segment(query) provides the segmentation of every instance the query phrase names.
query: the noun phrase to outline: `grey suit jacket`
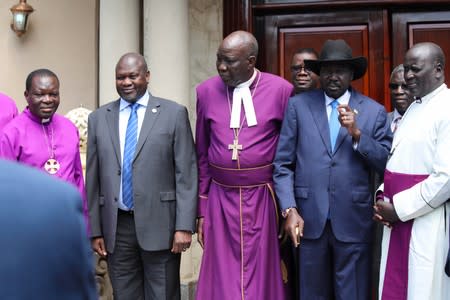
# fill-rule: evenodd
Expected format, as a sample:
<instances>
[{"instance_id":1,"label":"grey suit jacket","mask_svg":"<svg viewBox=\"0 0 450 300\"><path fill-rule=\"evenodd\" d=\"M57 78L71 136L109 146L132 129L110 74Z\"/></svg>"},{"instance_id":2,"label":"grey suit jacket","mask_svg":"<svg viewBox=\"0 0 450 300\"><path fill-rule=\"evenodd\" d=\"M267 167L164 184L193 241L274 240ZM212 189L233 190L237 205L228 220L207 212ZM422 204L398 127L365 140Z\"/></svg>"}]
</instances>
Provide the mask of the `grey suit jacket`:
<instances>
[{"instance_id":1,"label":"grey suit jacket","mask_svg":"<svg viewBox=\"0 0 450 300\"><path fill-rule=\"evenodd\" d=\"M148 251L169 250L172 246L174 232L178 230L194 231L198 190L196 157L193 139L186 108L172 101L154 97L150 94L149 100L139 137L133 164L133 176L134 216L137 238L141 248ZM99 108L89 115L88 124L87 164L86 183L91 229L91 237L104 237L107 250L110 254L114 251L121 177L121 157L119 135L119 99Z\"/></svg>"}]
</instances>

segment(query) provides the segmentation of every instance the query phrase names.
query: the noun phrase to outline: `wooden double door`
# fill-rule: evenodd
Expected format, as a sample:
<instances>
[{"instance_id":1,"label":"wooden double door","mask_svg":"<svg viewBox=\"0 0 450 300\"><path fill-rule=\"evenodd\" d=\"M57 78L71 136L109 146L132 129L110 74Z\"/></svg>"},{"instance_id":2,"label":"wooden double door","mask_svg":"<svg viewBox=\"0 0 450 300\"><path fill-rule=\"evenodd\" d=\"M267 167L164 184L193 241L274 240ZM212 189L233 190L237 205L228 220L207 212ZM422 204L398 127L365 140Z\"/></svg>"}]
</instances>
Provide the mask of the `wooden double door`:
<instances>
[{"instance_id":1,"label":"wooden double door","mask_svg":"<svg viewBox=\"0 0 450 300\"><path fill-rule=\"evenodd\" d=\"M403 57L408 48L419 42L430 41L439 44L445 52L448 61L450 61L450 1L437 0L415 1L387 0L383 1L361 0L339 1L319 0L315 1L305 0L224 0L224 35L238 29L247 30L254 33L259 42L260 52L258 59L258 67L265 71L277 74L290 80L289 67L294 50L304 47L312 47L319 52L326 39L344 39L353 48L353 56L364 56L368 58L368 71L364 77L352 83L355 88L385 105L387 111L391 110L388 85L391 70L403 61ZM450 69L448 65L444 68L448 84L450 81Z\"/></svg>"}]
</instances>

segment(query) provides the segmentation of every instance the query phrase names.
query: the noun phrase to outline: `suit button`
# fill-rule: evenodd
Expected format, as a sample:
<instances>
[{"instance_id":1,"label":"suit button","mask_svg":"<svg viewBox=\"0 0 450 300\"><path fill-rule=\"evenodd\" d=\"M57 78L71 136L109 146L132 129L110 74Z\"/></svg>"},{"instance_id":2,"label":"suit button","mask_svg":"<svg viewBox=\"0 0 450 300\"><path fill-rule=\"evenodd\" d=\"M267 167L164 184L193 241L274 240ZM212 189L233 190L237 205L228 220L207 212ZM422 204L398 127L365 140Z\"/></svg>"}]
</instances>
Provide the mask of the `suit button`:
<instances>
[{"instance_id":1,"label":"suit button","mask_svg":"<svg viewBox=\"0 0 450 300\"><path fill-rule=\"evenodd\" d=\"M336 166L336 162L332 162L331 164L331 168L332 167Z\"/></svg>"},{"instance_id":2,"label":"suit button","mask_svg":"<svg viewBox=\"0 0 450 300\"><path fill-rule=\"evenodd\" d=\"M118 201L117 197L115 197L114 200L116 203Z\"/></svg>"},{"instance_id":3,"label":"suit button","mask_svg":"<svg viewBox=\"0 0 450 300\"><path fill-rule=\"evenodd\" d=\"M119 169L117 173L117 175L119 175L120 177L121 173L121 170Z\"/></svg>"}]
</instances>

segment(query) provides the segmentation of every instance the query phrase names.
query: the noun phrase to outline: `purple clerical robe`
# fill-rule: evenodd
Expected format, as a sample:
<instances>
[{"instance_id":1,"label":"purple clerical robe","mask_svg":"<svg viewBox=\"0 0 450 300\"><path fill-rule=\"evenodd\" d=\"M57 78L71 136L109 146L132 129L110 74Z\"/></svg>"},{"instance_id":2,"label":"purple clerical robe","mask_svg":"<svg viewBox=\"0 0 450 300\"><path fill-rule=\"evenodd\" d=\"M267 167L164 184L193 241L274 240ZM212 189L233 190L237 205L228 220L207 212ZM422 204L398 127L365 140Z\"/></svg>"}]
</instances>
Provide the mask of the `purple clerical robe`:
<instances>
[{"instance_id":1,"label":"purple clerical robe","mask_svg":"<svg viewBox=\"0 0 450 300\"><path fill-rule=\"evenodd\" d=\"M226 86L218 76L208 79L197 87L197 109L196 142L199 170L199 216L204 217L204 249L197 289L197 300L217 299L285 299L282 279L277 231L277 207L272 186L272 163L275 153L284 112L288 99L293 92L292 85L280 77L259 71L250 87L257 120L257 126L247 127L243 108L241 114L241 127L233 132L230 125L233 89ZM232 160L232 144L236 137L242 149L238 150L237 160Z\"/></svg>"},{"instance_id":2,"label":"purple clerical robe","mask_svg":"<svg viewBox=\"0 0 450 300\"><path fill-rule=\"evenodd\" d=\"M20 162L27 165L40 169L46 173L44 166L53 153L55 160L59 163L60 167L56 174L52 175L72 184L77 188L82 196L83 202L83 212L88 223L88 218L86 196L79 150L79 136L78 131L74 124L66 118L55 113L48 123L42 123L40 118L34 116L27 107L21 114L9 122L4 128L0 136L0 157Z\"/></svg>"},{"instance_id":3,"label":"purple clerical robe","mask_svg":"<svg viewBox=\"0 0 450 300\"><path fill-rule=\"evenodd\" d=\"M12 99L5 95L1 93L0 94L0 133L1 133L5 125L15 117L18 115L18 111L15 103Z\"/></svg>"}]
</instances>

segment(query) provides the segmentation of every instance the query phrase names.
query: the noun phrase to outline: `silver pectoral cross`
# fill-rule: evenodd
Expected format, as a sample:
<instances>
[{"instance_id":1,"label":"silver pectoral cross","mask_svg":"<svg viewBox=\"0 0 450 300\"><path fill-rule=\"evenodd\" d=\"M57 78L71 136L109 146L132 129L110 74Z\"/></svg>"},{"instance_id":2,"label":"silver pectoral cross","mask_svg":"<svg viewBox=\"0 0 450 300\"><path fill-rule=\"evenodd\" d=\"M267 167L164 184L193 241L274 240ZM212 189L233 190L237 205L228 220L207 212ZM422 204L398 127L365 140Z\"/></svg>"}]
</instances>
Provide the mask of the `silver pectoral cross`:
<instances>
[{"instance_id":1,"label":"silver pectoral cross","mask_svg":"<svg viewBox=\"0 0 450 300\"><path fill-rule=\"evenodd\" d=\"M243 149L241 144L238 144L238 140L236 137L233 141L233 144L229 144L228 147L229 150L232 150L232 160L237 160L238 152L238 150L242 150Z\"/></svg>"}]
</instances>

